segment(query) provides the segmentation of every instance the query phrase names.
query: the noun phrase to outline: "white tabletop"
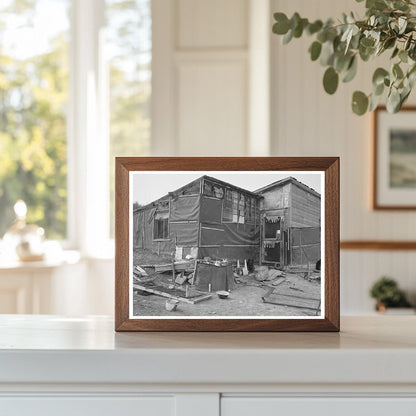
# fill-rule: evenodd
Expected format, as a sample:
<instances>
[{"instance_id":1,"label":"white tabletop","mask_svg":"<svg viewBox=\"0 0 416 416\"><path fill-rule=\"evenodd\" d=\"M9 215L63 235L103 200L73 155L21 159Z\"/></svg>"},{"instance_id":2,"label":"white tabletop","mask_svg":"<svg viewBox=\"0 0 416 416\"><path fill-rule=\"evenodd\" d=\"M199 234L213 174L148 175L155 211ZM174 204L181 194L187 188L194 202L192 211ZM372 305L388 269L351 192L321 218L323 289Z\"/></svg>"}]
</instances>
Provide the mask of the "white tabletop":
<instances>
[{"instance_id":1,"label":"white tabletop","mask_svg":"<svg viewBox=\"0 0 416 416\"><path fill-rule=\"evenodd\" d=\"M54 316L35 316L3 315L0 319L0 382L51 382L176 383L353 383L416 383L416 316L392 316L346 317L341 319L341 333L114 333L112 319L105 317L91 317L69 318Z\"/></svg>"}]
</instances>

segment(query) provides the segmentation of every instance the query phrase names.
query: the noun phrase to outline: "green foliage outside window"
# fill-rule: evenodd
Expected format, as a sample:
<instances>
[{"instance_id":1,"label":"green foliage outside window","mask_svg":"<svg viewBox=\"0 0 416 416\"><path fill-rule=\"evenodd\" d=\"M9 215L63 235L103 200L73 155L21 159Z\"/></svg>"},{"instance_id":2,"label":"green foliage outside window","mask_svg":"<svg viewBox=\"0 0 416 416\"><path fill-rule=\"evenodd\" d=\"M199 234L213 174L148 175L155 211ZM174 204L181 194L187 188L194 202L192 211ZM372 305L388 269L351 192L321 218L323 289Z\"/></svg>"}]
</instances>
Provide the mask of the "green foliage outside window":
<instances>
[{"instance_id":1,"label":"green foliage outside window","mask_svg":"<svg viewBox=\"0 0 416 416\"><path fill-rule=\"evenodd\" d=\"M36 10L36 1L4 1L0 7L0 238L14 220L13 206L17 199L23 199L28 205L27 221L45 227L47 238L64 238L66 234L67 202L66 177L67 173L66 142L66 108L68 97L68 42L66 29L61 31L51 38L48 47L39 53L32 50L30 45L25 46L16 42L16 52L10 48L10 38L19 27L29 30L35 26L34 17Z\"/></svg>"}]
</instances>

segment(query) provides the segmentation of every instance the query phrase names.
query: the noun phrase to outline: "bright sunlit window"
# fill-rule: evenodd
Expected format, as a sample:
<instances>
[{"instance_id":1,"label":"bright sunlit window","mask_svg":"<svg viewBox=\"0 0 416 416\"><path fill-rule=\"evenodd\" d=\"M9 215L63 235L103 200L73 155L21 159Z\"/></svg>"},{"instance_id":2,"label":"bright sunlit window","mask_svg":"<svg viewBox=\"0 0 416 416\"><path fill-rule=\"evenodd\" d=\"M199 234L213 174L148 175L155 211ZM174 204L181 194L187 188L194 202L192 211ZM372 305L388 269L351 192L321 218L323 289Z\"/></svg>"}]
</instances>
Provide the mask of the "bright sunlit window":
<instances>
[{"instance_id":1,"label":"bright sunlit window","mask_svg":"<svg viewBox=\"0 0 416 416\"><path fill-rule=\"evenodd\" d=\"M30 1L2 0L0 7L0 238L14 219L13 206L18 199L23 199L29 207L27 220L44 227L48 238L65 238L67 231L67 157L66 110L68 98L68 77L69 15L70 7L69 0L36 0Z\"/></svg>"},{"instance_id":2,"label":"bright sunlit window","mask_svg":"<svg viewBox=\"0 0 416 416\"><path fill-rule=\"evenodd\" d=\"M28 208L27 222L42 226L48 239L71 240L71 235L77 235L72 244L76 249L79 241L86 238L70 229L77 227L83 232L94 234L88 227L79 227L77 223L83 215L83 210L94 197L95 186L87 186L87 198L78 197L79 185L83 183L85 172L96 169L88 163L95 158L101 158L108 170L99 174L108 191L102 211L111 213L100 217L99 228L109 230L104 234L112 239L114 232L114 156L140 156L148 154L150 139L151 50L151 0L97 0L93 2L77 0L1 0L0 5L0 239L14 220L13 206L18 199L24 200ZM97 96L98 110L83 117L78 108L85 90ZM79 144L80 136L82 141L97 140L89 132L90 126L101 124L97 129L106 152L90 152L97 145ZM99 56L96 73L91 73L91 66L83 64L94 55ZM101 84L91 90L89 81L99 78L107 81L101 91ZM95 36L92 31L99 15L104 16ZM92 33L90 42L83 42L83 36ZM100 188L95 178L93 184Z\"/></svg>"},{"instance_id":3,"label":"bright sunlit window","mask_svg":"<svg viewBox=\"0 0 416 416\"><path fill-rule=\"evenodd\" d=\"M110 82L110 191L110 235L114 236L114 156L140 156L148 154L149 150L150 126L151 67L151 9L150 0L106 0L107 46L109 60Z\"/></svg>"}]
</instances>

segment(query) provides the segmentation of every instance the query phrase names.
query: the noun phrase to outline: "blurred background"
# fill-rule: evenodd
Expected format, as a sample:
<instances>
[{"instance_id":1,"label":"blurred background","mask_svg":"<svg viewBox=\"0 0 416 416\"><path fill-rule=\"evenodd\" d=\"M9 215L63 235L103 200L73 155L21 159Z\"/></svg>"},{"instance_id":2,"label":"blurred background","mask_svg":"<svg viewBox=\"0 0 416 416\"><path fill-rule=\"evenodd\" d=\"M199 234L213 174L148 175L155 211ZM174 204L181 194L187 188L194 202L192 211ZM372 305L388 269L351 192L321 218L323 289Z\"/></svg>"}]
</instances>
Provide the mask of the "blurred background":
<instances>
[{"instance_id":1,"label":"blurred background","mask_svg":"<svg viewBox=\"0 0 416 416\"><path fill-rule=\"evenodd\" d=\"M357 89L367 90L376 64L361 65L357 78L350 84L344 84L334 97L323 92L321 80L324 68L310 62L307 51L311 40L304 37L285 45L271 31L273 11L282 11L291 15L295 10L311 19L341 16L343 11L359 10L361 5L349 0L167 0L2 0L0 7L0 237L5 234L15 219L14 206L17 200L24 200L27 206L26 222L44 228L48 250L43 260L34 262L13 260L7 253L6 237L0 247L0 313L113 314L114 275L114 156L341 156L341 239L345 241L411 241L416 239L416 212L372 211L372 115L354 116L350 107L351 93ZM416 294L416 258L413 251L341 250L341 314L373 314L374 302L369 295L371 285L383 275L393 276L413 301Z\"/></svg>"}]
</instances>

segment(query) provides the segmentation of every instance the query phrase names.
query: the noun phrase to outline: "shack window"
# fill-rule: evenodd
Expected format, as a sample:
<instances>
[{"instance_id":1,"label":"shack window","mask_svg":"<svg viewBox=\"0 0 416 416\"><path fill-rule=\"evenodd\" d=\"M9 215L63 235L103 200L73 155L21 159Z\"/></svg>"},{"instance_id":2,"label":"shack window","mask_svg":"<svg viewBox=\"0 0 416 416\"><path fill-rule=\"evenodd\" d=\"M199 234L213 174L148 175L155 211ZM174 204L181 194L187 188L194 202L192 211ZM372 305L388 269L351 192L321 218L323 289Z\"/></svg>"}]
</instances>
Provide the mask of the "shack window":
<instances>
[{"instance_id":1,"label":"shack window","mask_svg":"<svg viewBox=\"0 0 416 416\"><path fill-rule=\"evenodd\" d=\"M232 192L230 189L226 189L225 196L223 203L223 213L222 220L225 222L232 222L233 216L233 203Z\"/></svg>"},{"instance_id":2,"label":"shack window","mask_svg":"<svg viewBox=\"0 0 416 416\"><path fill-rule=\"evenodd\" d=\"M155 240L158 239L167 239L168 237L168 212L164 212L166 213L156 213L154 218L154 222L153 235Z\"/></svg>"},{"instance_id":3,"label":"shack window","mask_svg":"<svg viewBox=\"0 0 416 416\"><path fill-rule=\"evenodd\" d=\"M204 193L205 195L215 197L221 199L224 197L224 189L220 186L209 181L205 181L204 184Z\"/></svg>"}]
</instances>

